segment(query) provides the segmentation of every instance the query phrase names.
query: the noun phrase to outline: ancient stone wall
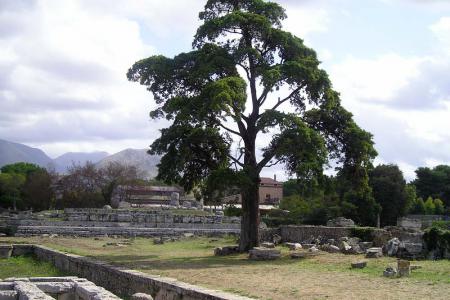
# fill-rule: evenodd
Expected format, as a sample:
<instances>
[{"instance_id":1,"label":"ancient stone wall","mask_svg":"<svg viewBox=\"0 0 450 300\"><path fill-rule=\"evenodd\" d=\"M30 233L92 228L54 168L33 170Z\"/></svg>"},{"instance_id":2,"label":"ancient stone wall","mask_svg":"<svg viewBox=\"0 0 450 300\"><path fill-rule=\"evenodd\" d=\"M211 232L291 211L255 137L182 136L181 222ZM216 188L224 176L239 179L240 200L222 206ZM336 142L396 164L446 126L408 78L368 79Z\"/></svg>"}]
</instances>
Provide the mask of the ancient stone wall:
<instances>
[{"instance_id":1,"label":"ancient stone wall","mask_svg":"<svg viewBox=\"0 0 450 300\"><path fill-rule=\"evenodd\" d=\"M427 228L431 226L434 221L446 220L450 220L450 217L442 215L407 215L403 217L399 217L397 220L397 226L398 226L409 229L419 230Z\"/></svg>"},{"instance_id":2,"label":"ancient stone wall","mask_svg":"<svg viewBox=\"0 0 450 300\"><path fill-rule=\"evenodd\" d=\"M28 249L32 249L37 258L52 263L55 267L64 272L81 277L85 278L106 289L114 293L123 297L129 297L133 294L138 292L150 294L157 300L192 300L196 299L203 300L249 300L250 298L207 289L178 281L175 279L149 275L144 273L113 266L109 264L91 259L85 257L61 252L41 246L22 246L14 245L13 248L20 247L22 252Z\"/></svg>"},{"instance_id":3,"label":"ancient stone wall","mask_svg":"<svg viewBox=\"0 0 450 300\"><path fill-rule=\"evenodd\" d=\"M304 225L300 226L288 225L286 226L280 226L280 234L283 241L288 242L300 242L304 241L308 239L312 236L317 238L319 236L326 239L337 239L344 236L351 236L351 227L336 227L314 226Z\"/></svg>"},{"instance_id":4,"label":"ancient stone wall","mask_svg":"<svg viewBox=\"0 0 450 300\"><path fill-rule=\"evenodd\" d=\"M240 218L234 217L226 217L218 215L178 215L166 210L134 210L120 209L116 210L106 209L66 209L64 213L59 214L57 218L38 218L31 216L14 216L5 220L8 228L1 230L4 232L12 232L17 236L24 236L48 234L85 236L115 235L124 236L136 236L151 237L165 235L178 235L189 232L198 235L211 235L238 234L240 231Z\"/></svg>"}]
</instances>

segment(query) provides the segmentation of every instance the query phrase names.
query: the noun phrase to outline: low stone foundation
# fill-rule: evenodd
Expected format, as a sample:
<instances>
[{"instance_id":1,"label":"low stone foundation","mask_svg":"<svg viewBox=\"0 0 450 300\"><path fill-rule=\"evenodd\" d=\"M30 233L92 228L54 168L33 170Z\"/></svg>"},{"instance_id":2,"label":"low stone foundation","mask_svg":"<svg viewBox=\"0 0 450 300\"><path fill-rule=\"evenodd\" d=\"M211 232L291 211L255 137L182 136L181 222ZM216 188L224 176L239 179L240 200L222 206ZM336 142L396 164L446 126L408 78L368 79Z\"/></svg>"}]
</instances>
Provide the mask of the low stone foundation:
<instances>
[{"instance_id":1,"label":"low stone foundation","mask_svg":"<svg viewBox=\"0 0 450 300\"><path fill-rule=\"evenodd\" d=\"M5 300L73 300L107 300L119 300L121 299L103 288L97 286L93 283L85 279L76 277L35 277L33 278L8 278L4 280L0 280L0 299Z\"/></svg>"},{"instance_id":2,"label":"low stone foundation","mask_svg":"<svg viewBox=\"0 0 450 300\"><path fill-rule=\"evenodd\" d=\"M78 255L64 253L46 247L35 245L13 245L13 253L33 253L38 259L52 263L55 267L64 272L85 278L106 289L117 295L127 298L136 293L144 293L152 295L155 300L192 300L196 299L205 300L249 300L249 298L224 292L211 290L178 281L175 279L150 275L137 271L113 266L104 262L98 261Z\"/></svg>"}]
</instances>

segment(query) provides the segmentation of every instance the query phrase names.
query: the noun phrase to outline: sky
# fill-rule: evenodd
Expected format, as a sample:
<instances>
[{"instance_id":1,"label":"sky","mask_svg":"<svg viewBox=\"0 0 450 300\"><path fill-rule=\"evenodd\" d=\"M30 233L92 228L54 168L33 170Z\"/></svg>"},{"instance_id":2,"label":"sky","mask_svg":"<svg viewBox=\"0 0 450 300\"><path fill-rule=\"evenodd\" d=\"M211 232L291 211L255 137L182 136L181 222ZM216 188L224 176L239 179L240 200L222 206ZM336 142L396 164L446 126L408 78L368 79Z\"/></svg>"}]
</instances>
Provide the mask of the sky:
<instances>
[{"instance_id":1,"label":"sky","mask_svg":"<svg viewBox=\"0 0 450 300\"><path fill-rule=\"evenodd\" d=\"M0 138L41 148L52 158L70 151L105 151L112 153L128 148L147 148L167 123L150 119L148 114L155 106L150 93L143 87L126 79L126 71L136 61L155 54L170 56L191 50L192 38L199 24L198 15L206 0L0 0ZM336 90L341 93L343 107L352 112L359 126L373 134L378 156L375 163L393 163L399 166L408 180L413 179L416 167L450 163L450 0L279 0L288 16L283 25L285 29L304 39L306 45L315 49ZM265 169L263 175L270 176L275 173L281 178L287 178L282 168Z\"/></svg>"}]
</instances>

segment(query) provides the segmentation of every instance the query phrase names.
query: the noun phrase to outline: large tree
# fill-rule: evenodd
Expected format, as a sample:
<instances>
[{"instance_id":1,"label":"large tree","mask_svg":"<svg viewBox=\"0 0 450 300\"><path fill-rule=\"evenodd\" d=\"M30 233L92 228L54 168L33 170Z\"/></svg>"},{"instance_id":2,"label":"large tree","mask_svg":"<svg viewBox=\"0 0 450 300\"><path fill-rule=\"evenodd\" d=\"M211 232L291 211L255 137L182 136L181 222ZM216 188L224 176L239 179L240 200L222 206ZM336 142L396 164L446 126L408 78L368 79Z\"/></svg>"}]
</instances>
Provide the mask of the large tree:
<instances>
[{"instance_id":1,"label":"large tree","mask_svg":"<svg viewBox=\"0 0 450 300\"><path fill-rule=\"evenodd\" d=\"M243 213L241 227L240 250L245 251L258 244L259 225L258 192L261 169L276 163L283 163L289 173L304 178L311 178L320 174L329 157L337 162L348 175L367 182L367 175L364 170L376 153L370 135L355 124L350 113L341 107L338 93L333 90L326 72L320 69L316 53L305 45L301 39L281 29L282 20L286 18L284 9L275 3L261 0L208 0L199 17L203 22L198 29L193 42L194 50L174 57L154 56L136 62L127 73L129 80L138 81L152 92L158 108L150 113L152 118L165 118L171 121L171 125L161 131L161 137L154 141L149 153L163 155L159 167L158 178L168 182L181 183L187 191L202 183L217 183L237 186L241 189Z\"/></svg>"},{"instance_id":2,"label":"large tree","mask_svg":"<svg viewBox=\"0 0 450 300\"><path fill-rule=\"evenodd\" d=\"M397 165L388 164L390 165L379 165L369 172L369 180L375 200L380 204L382 209L381 211L380 218L381 226L395 225L398 217L402 216L406 213L408 205L408 196L406 188L406 182L401 171Z\"/></svg>"},{"instance_id":3,"label":"large tree","mask_svg":"<svg viewBox=\"0 0 450 300\"><path fill-rule=\"evenodd\" d=\"M445 206L450 207L450 166L446 165L439 165L431 169L427 167L421 167L416 170L416 179L412 182L416 187L418 196L426 199L431 196L433 198L439 198L443 200Z\"/></svg>"}]
</instances>

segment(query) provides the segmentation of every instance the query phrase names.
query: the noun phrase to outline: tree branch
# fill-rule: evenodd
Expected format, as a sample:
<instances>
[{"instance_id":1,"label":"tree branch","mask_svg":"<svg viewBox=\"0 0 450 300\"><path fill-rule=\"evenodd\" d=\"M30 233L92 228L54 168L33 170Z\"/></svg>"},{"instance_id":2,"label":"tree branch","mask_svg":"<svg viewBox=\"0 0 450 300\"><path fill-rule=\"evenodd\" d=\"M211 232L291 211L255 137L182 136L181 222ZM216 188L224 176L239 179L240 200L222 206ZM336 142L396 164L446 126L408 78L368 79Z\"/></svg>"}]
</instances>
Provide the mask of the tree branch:
<instances>
[{"instance_id":1,"label":"tree branch","mask_svg":"<svg viewBox=\"0 0 450 300\"><path fill-rule=\"evenodd\" d=\"M281 162L281 159L280 159L275 162L268 165L263 166L263 168L268 168L276 165Z\"/></svg>"},{"instance_id":2,"label":"tree branch","mask_svg":"<svg viewBox=\"0 0 450 300\"><path fill-rule=\"evenodd\" d=\"M222 124L223 123L218 122L217 124L222 128L229 132L239 136L242 137L240 133L227 127Z\"/></svg>"},{"instance_id":3,"label":"tree branch","mask_svg":"<svg viewBox=\"0 0 450 300\"><path fill-rule=\"evenodd\" d=\"M226 155L236 164L242 167L243 169L244 165L244 164L234 157L229 154Z\"/></svg>"},{"instance_id":4,"label":"tree branch","mask_svg":"<svg viewBox=\"0 0 450 300\"><path fill-rule=\"evenodd\" d=\"M300 91L300 89L304 86L300 86L290 93L286 98L280 99L277 102L271 109L271 110L275 110L282 104L291 99L293 95Z\"/></svg>"}]
</instances>

